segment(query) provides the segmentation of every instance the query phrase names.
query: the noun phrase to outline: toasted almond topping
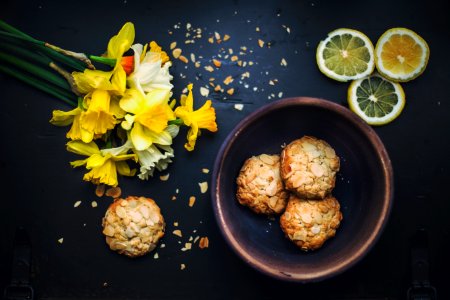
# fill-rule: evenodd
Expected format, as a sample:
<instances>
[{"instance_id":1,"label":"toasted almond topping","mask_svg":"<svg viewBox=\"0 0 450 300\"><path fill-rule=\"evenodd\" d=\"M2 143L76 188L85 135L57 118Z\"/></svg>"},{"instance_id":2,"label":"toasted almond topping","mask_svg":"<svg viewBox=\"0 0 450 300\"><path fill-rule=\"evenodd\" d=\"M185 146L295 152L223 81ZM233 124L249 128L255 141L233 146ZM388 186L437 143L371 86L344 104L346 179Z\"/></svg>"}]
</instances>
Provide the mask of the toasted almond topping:
<instances>
[{"instance_id":1,"label":"toasted almond topping","mask_svg":"<svg viewBox=\"0 0 450 300\"><path fill-rule=\"evenodd\" d=\"M181 270L183 270L187 267L186 266L185 264L181 264L180 267Z\"/></svg>"},{"instance_id":2,"label":"toasted almond topping","mask_svg":"<svg viewBox=\"0 0 450 300\"><path fill-rule=\"evenodd\" d=\"M230 39L230 36L227 34L225 34L223 38L223 41L226 41Z\"/></svg>"},{"instance_id":3,"label":"toasted almond topping","mask_svg":"<svg viewBox=\"0 0 450 300\"><path fill-rule=\"evenodd\" d=\"M173 201L176 200L176 196L172 196L171 200Z\"/></svg>"},{"instance_id":4,"label":"toasted almond topping","mask_svg":"<svg viewBox=\"0 0 450 300\"><path fill-rule=\"evenodd\" d=\"M235 104L234 107L235 109L241 111L243 109L244 105L242 104Z\"/></svg>"},{"instance_id":5,"label":"toasted almond topping","mask_svg":"<svg viewBox=\"0 0 450 300\"><path fill-rule=\"evenodd\" d=\"M220 34L218 32L214 32L214 36L216 40L220 40L221 38Z\"/></svg>"},{"instance_id":6,"label":"toasted almond topping","mask_svg":"<svg viewBox=\"0 0 450 300\"><path fill-rule=\"evenodd\" d=\"M190 56L192 62L195 63L196 62L196 58L194 53L191 53Z\"/></svg>"},{"instance_id":7,"label":"toasted almond topping","mask_svg":"<svg viewBox=\"0 0 450 300\"><path fill-rule=\"evenodd\" d=\"M248 72L245 72L241 75L242 79L247 78L251 77L250 76L250 72L246 71Z\"/></svg>"},{"instance_id":8,"label":"toasted almond topping","mask_svg":"<svg viewBox=\"0 0 450 300\"><path fill-rule=\"evenodd\" d=\"M229 48L228 51L231 56L233 53L233 49L231 48Z\"/></svg>"},{"instance_id":9,"label":"toasted almond topping","mask_svg":"<svg viewBox=\"0 0 450 300\"><path fill-rule=\"evenodd\" d=\"M269 83L271 85L275 85L275 82L272 80L270 80Z\"/></svg>"},{"instance_id":10,"label":"toasted almond topping","mask_svg":"<svg viewBox=\"0 0 450 300\"><path fill-rule=\"evenodd\" d=\"M121 196L121 188L119 187L112 187L107 190L106 191L105 195L109 197L117 198Z\"/></svg>"},{"instance_id":11,"label":"toasted almond topping","mask_svg":"<svg viewBox=\"0 0 450 300\"><path fill-rule=\"evenodd\" d=\"M240 66L242 66L242 61L240 60L236 63Z\"/></svg>"},{"instance_id":12,"label":"toasted almond topping","mask_svg":"<svg viewBox=\"0 0 450 300\"><path fill-rule=\"evenodd\" d=\"M209 246L209 241L208 237L201 237L200 240L199 244L199 248L204 249L204 248L208 248Z\"/></svg>"},{"instance_id":13,"label":"toasted almond topping","mask_svg":"<svg viewBox=\"0 0 450 300\"><path fill-rule=\"evenodd\" d=\"M238 60L238 56L235 55L231 57L231 61L233 61L233 62Z\"/></svg>"},{"instance_id":14,"label":"toasted almond topping","mask_svg":"<svg viewBox=\"0 0 450 300\"><path fill-rule=\"evenodd\" d=\"M98 206L97 202L96 201L92 201L91 204L92 207L95 208Z\"/></svg>"},{"instance_id":15,"label":"toasted almond topping","mask_svg":"<svg viewBox=\"0 0 450 300\"><path fill-rule=\"evenodd\" d=\"M170 173L169 173L165 175L161 175L160 178L161 181L167 181L169 179Z\"/></svg>"},{"instance_id":16,"label":"toasted almond topping","mask_svg":"<svg viewBox=\"0 0 450 300\"><path fill-rule=\"evenodd\" d=\"M203 67L206 68L204 69L210 72L213 72L214 70L214 68L213 67L208 65L208 66Z\"/></svg>"},{"instance_id":17,"label":"toasted almond topping","mask_svg":"<svg viewBox=\"0 0 450 300\"><path fill-rule=\"evenodd\" d=\"M214 89L215 92L219 92L221 90L221 86L219 85L217 85Z\"/></svg>"},{"instance_id":18,"label":"toasted almond topping","mask_svg":"<svg viewBox=\"0 0 450 300\"><path fill-rule=\"evenodd\" d=\"M188 63L189 62L187 58L185 56L181 55L180 55L178 59L185 63Z\"/></svg>"},{"instance_id":19,"label":"toasted almond topping","mask_svg":"<svg viewBox=\"0 0 450 300\"><path fill-rule=\"evenodd\" d=\"M282 66L287 66L287 62L283 57L280 64Z\"/></svg>"},{"instance_id":20,"label":"toasted almond topping","mask_svg":"<svg viewBox=\"0 0 450 300\"><path fill-rule=\"evenodd\" d=\"M193 241L194 244L198 241L200 237L198 236L196 236Z\"/></svg>"},{"instance_id":21,"label":"toasted almond topping","mask_svg":"<svg viewBox=\"0 0 450 300\"><path fill-rule=\"evenodd\" d=\"M223 82L225 85L231 84L230 83L234 80L232 76L230 75L231 76L227 76Z\"/></svg>"},{"instance_id":22,"label":"toasted almond topping","mask_svg":"<svg viewBox=\"0 0 450 300\"><path fill-rule=\"evenodd\" d=\"M58 243L62 244L64 240L64 238L60 238L59 240L58 238Z\"/></svg>"},{"instance_id":23,"label":"toasted almond topping","mask_svg":"<svg viewBox=\"0 0 450 300\"><path fill-rule=\"evenodd\" d=\"M200 94L205 97L207 97L209 94L209 89L204 87L200 87Z\"/></svg>"},{"instance_id":24,"label":"toasted almond topping","mask_svg":"<svg viewBox=\"0 0 450 300\"><path fill-rule=\"evenodd\" d=\"M158 253L156 251L153 257L154 259L158 259L159 257Z\"/></svg>"},{"instance_id":25,"label":"toasted almond topping","mask_svg":"<svg viewBox=\"0 0 450 300\"><path fill-rule=\"evenodd\" d=\"M181 230L177 229L178 230L174 230L173 233L175 235L179 237L182 237L182 233Z\"/></svg>"},{"instance_id":26,"label":"toasted almond topping","mask_svg":"<svg viewBox=\"0 0 450 300\"><path fill-rule=\"evenodd\" d=\"M181 56L182 50L179 48L177 48L173 50L172 53L172 54L175 59L179 58L180 54Z\"/></svg>"},{"instance_id":27,"label":"toasted almond topping","mask_svg":"<svg viewBox=\"0 0 450 300\"><path fill-rule=\"evenodd\" d=\"M208 174L209 173L209 169L205 168L202 168L202 173Z\"/></svg>"},{"instance_id":28,"label":"toasted almond topping","mask_svg":"<svg viewBox=\"0 0 450 300\"><path fill-rule=\"evenodd\" d=\"M177 44L178 43L174 41L174 43L173 41L170 45L170 50L176 49L175 48Z\"/></svg>"},{"instance_id":29,"label":"toasted almond topping","mask_svg":"<svg viewBox=\"0 0 450 300\"><path fill-rule=\"evenodd\" d=\"M104 184L101 184L97 185L95 192L96 196L98 197L102 197L104 195L105 191L105 186Z\"/></svg>"},{"instance_id":30,"label":"toasted almond topping","mask_svg":"<svg viewBox=\"0 0 450 300\"><path fill-rule=\"evenodd\" d=\"M221 67L221 61L217 60L218 59L213 59L213 63L217 68Z\"/></svg>"},{"instance_id":31,"label":"toasted almond topping","mask_svg":"<svg viewBox=\"0 0 450 300\"><path fill-rule=\"evenodd\" d=\"M213 42L214 44L214 39L215 38L212 37L208 38L208 42L212 44Z\"/></svg>"},{"instance_id":32,"label":"toasted almond topping","mask_svg":"<svg viewBox=\"0 0 450 300\"><path fill-rule=\"evenodd\" d=\"M259 47L263 48L264 45L264 41L260 39L258 39L258 43Z\"/></svg>"},{"instance_id":33,"label":"toasted almond topping","mask_svg":"<svg viewBox=\"0 0 450 300\"><path fill-rule=\"evenodd\" d=\"M231 88L227 90L227 94L232 95L234 94L234 88Z\"/></svg>"},{"instance_id":34,"label":"toasted almond topping","mask_svg":"<svg viewBox=\"0 0 450 300\"><path fill-rule=\"evenodd\" d=\"M200 66L200 62L196 61L198 62L194 62L196 63L194 64L196 68L199 68Z\"/></svg>"},{"instance_id":35,"label":"toasted almond topping","mask_svg":"<svg viewBox=\"0 0 450 300\"><path fill-rule=\"evenodd\" d=\"M186 242L185 245L186 250L191 250L192 248L192 243L188 242Z\"/></svg>"},{"instance_id":36,"label":"toasted almond topping","mask_svg":"<svg viewBox=\"0 0 450 300\"><path fill-rule=\"evenodd\" d=\"M82 201L76 201L74 204L74 206L75 208L79 206L80 205Z\"/></svg>"},{"instance_id":37,"label":"toasted almond topping","mask_svg":"<svg viewBox=\"0 0 450 300\"><path fill-rule=\"evenodd\" d=\"M197 183L199 184L201 193L206 193L206 192L208 189L208 182L199 182L201 183Z\"/></svg>"},{"instance_id":38,"label":"toasted almond topping","mask_svg":"<svg viewBox=\"0 0 450 300\"><path fill-rule=\"evenodd\" d=\"M258 27L256 27L256 32L259 32L260 30L260 28Z\"/></svg>"},{"instance_id":39,"label":"toasted almond topping","mask_svg":"<svg viewBox=\"0 0 450 300\"><path fill-rule=\"evenodd\" d=\"M193 207L195 203L196 200L195 196L191 196L189 199L189 207Z\"/></svg>"}]
</instances>

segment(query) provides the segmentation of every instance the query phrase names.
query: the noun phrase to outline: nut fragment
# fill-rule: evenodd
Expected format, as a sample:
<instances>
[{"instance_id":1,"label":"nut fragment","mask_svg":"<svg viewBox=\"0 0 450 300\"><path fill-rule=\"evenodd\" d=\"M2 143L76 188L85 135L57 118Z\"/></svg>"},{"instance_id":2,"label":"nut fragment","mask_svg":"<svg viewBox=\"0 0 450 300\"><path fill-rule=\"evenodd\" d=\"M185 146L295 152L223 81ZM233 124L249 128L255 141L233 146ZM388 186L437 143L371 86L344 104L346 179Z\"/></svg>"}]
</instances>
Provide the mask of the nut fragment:
<instances>
[{"instance_id":1,"label":"nut fragment","mask_svg":"<svg viewBox=\"0 0 450 300\"><path fill-rule=\"evenodd\" d=\"M221 67L221 63L222 65L221 61L217 60L218 59L213 59L213 63L217 68Z\"/></svg>"},{"instance_id":2,"label":"nut fragment","mask_svg":"<svg viewBox=\"0 0 450 300\"><path fill-rule=\"evenodd\" d=\"M178 57L179 60L185 63L188 63L189 61L185 56L181 55Z\"/></svg>"},{"instance_id":3,"label":"nut fragment","mask_svg":"<svg viewBox=\"0 0 450 300\"><path fill-rule=\"evenodd\" d=\"M179 58L180 54L181 56L182 50L179 48L177 48L173 50L172 53L172 54L175 59Z\"/></svg>"},{"instance_id":4,"label":"nut fragment","mask_svg":"<svg viewBox=\"0 0 450 300\"><path fill-rule=\"evenodd\" d=\"M232 76L230 76L232 75L228 76L224 79L223 83L226 85L230 84L234 80Z\"/></svg>"},{"instance_id":5,"label":"nut fragment","mask_svg":"<svg viewBox=\"0 0 450 300\"><path fill-rule=\"evenodd\" d=\"M105 191L105 184L98 184L96 188L95 193L97 197L102 197L104 195Z\"/></svg>"},{"instance_id":6,"label":"nut fragment","mask_svg":"<svg viewBox=\"0 0 450 300\"><path fill-rule=\"evenodd\" d=\"M199 248L201 249L208 248L209 246L209 241L208 237L204 236L206 237L201 237L199 243Z\"/></svg>"},{"instance_id":7,"label":"nut fragment","mask_svg":"<svg viewBox=\"0 0 450 300\"><path fill-rule=\"evenodd\" d=\"M105 195L109 197L118 198L121 196L121 188L119 187L112 187L107 190L106 191Z\"/></svg>"},{"instance_id":8,"label":"nut fragment","mask_svg":"<svg viewBox=\"0 0 450 300\"><path fill-rule=\"evenodd\" d=\"M264 41L260 39L258 39L258 43L259 47L263 48L264 45Z\"/></svg>"},{"instance_id":9,"label":"nut fragment","mask_svg":"<svg viewBox=\"0 0 450 300\"><path fill-rule=\"evenodd\" d=\"M193 207L195 203L196 199L194 196L191 196L189 199L189 207Z\"/></svg>"},{"instance_id":10,"label":"nut fragment","mask_svg":"<svg viewBox=\"0 0 450 300\"><path fill-rule=\"evenodd\" d=\"M182 237L182 233L181 230L177 229L176 231L175 229L172 233L177 236Z\"/></svg>"},{"instance_id":11,"label":"nut fragment","mask_svg":"<svg viewBox=\"0 0 450 300\"><path fill-rule=\"evenodd\" d=\"M227 94L232 95L234 94L234 88L231 88L227 90Z\"/></svg>"}]
</instances>

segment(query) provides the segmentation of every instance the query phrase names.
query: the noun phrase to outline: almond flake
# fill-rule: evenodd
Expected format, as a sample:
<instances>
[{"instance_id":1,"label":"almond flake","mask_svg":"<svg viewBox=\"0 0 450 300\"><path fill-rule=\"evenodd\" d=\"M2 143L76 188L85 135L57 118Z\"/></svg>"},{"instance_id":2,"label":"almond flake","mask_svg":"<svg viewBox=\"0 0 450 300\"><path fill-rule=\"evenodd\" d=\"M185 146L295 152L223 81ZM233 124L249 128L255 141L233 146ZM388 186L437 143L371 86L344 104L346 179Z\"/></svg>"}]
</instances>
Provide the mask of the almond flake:
<instances>
[{"instance_id":1,"label":"almond flake","mask_svg":"<svg viewBox=\"0 0 450 300\"><path fill-rule=\"evenodd\" d=\"M172 53L173 57L176 59L181 55L182 51L180 48L177 48L173 50Z\"/></svg>"},{"instance_id":2,"label":"almond flake","mask_svg":"<svg viewBox=\"0 0 450 300\"><path fill-rule=\"evenodd\" d=\"M208 66L203 67L206 68L204 69L210 72L213 72L214 70L214 68L213 67L208 65Z\"/></svg>"},{"instance_id":3,"label":"almond flake","mask_svg":"<svg viewBox=\"0 0 450 300\"><path fill-rule=\"evenodd\" d=\"M242 79L247 78L251 77L250 76L250 74L247 70L247 72L244 72L242 75Z\"/></svg>"},{"instance_id":4,"label":"almond flake","mask_svg":"<svg viewBox=\"0 0 450 300\"><path fill-rule=\"evenodd\" d=\"M236 110L242 111L242 110L244 106L243 104L235 104L234 107Z\"/></svg>"},{"instance_id":5,"label":"almond flake","mask_svg":"<svg viewBox=\"0 0 450 300\"><path fill-rule=\"evenodd\" d=\"M242 61L240 60L236 63L240 66L242 66Z\"/></svg>"},{"instance_id":6,"label":"almond flake","mask_svg":"<svg viewBox=\"0 0 450 300\"><path fill-rule=\"evenodd\" d=\"M185 63L188 63L189 62L187 58L185 56L181 55L177 58L180 60Z\"/></svg>"},{"instance_id":7,"label":"almond flake","mask_svg":"<svg viewBox=\"0 0 450 300\"><path fill-rule=\"evenodd\" d=\"M179 229L175 230L174 229L173 234L179 237L182 237L182 233L181 230L177 230Z\"/></svg>"},{"instance_id":8,"label":"almond flake","mask_svg":"<svg viewBox=\"0 0 450 300\"><path fill-rule=\"evenodd\" d=\"M202 171L204 174L208 174L209 173L209 169L205 168L203 168Z\"/></svg>"},{"instance_id":9,"label":"almond flake","mask_svg":"<svg viewBox=\"0 0 450 300\"><path fill-rule=\"evenodd\" d=\"M172 196L171 200L173 201L176 200L176 196Z\"/></svg>"},{"instance_id":10,"label":"almond flake","mask_svg":"<svg viewBox=\"0 0 450 300\"><path fill-rule=\"evenodd\" d=\"M159 177L161 181L167 181L169 179L170 173L169 173L165 175L162 175Z\"/></svg>"},{"instance_id":11,"label":"almond flake","mask_svg":"<svg viewBox=\"0 0 450 300\"><path fill-rule=\"evenodd\" d=\"M283 92L279 92L278 95L279 99L280 98L283 96Z\"/></svg>"},{"instance_id":12,"label":"almond flake","mask_svg":"<svg viewBox=\"0 0 450 300\"><path fill-rule=\"evenodd\" d=\"M194 244L198 241L200 237L198 236L196 236L193 241Z\"/></svg>"},{"instance_id":13,"label":"almond flake","mask_svg":"<svg viewBox=\"0 0 450 300\"><path fill-rule=\"evenodd\" d=\"M174 41L174 43L173 41L170 45L170 50L176 49L175 48L177 44L178 43Z\"/></svg>"},{"instance_id":14,"label":"almond flake","mask_svg":"<svg viewBox=\"0 0 450 300\"><path fill-rule=\"evenodd\" d=\"M189 199L189 207L193 207L195 203L195 199L196 200L195 196L191 196Z\"/></svg>"},{"instance_id":15,"label":"almond flake","mask_svg":"<svg viewBox=\"0 0 450 300\"><path fill-rule=\"evenodd\" d=\"M209 94L209 89L204 87L200 87L200 94L205 97L207 97Z\"/></svg>"},{"instance_id":16,"label":"almond flake","mask_svg":"<svg viewBox=\"0 0 450 300\"><path fill-rule=\"evenodd\" d=\"M219 92L221 90L221 86L219 85L217 85L214 89L215 92Z\"/></svg>"},{"instance_id":17,"label":"almond flake","mask_svg":"<svg viewBox=\"0 0 450 300\"><path fill-rule=\"evenodd\" d=\"M75 208L79 206L80 205L82 201L76 201L74 204L74 206Z\"/></svg>"},{"instance_id":18,"label":"almond flake","mask_svg":"<svg viewBox=\"0 0 450 300\"><path fill-rule=\"evenodd\" d=\"M214 32L214 36L216 40L220 40L220 38L221 38L219 33L218 32Z\"/></svg>"},{"instance_id":19,"label":"almond flake","mask_svg":"<svg viewBox=\"0 0 450 300\"><path fill-rule=\"evenodd\" d=\"M229 48L228 51L231 56L233 53L233 49L231 48Z\"/></svg>"},{"instance_id":20,"label":"almond flake","mask_svg":"<svg viewBox=\"0 0 450 300\"><path fill-rule=\"evenodd\" d=\"M201 249L208 248L209 246L209 241L208 237L202 237L200 238L199 247Z\"/></svg>"},{"instance_id":21,"label":"almond flake","mask_svg":"<svg viewBox=\"0 0 450 300\"><path fill-rule=\"evenodd\" d=\"M283 57L280 64L282 66L287 66L287 62Z\"/></svg>"},{"instance_id":22,"label":"almond flake","mask_svg":"<svg viewBox=\"0 0 450 300\"><path fill-rule=\"evenodd\" d=\"M271 85L275 85L275 82L272 80L270 80L269 83Z\"/></svg>"},{"instance_id":23,"label":"almond flake","mask_svg":"<svg viewBox=\"0 0 450 300\"><path fill-rule=\"evenodd\" d=\"M256 27L256 32L259 32L260 30L260 28L258 27Z\"/></svg>"},{"instance_id":24,"label":"almond flake","mask_svg":"<svg viewBox=\"0 0 450 300\"><path fill-rule=\"evenodd\" d=\"M99 184L96 188L95 193L97 197L102 197L104 195L105 191L105 185L103 184Z\"/></svg>"},{"instance_id":25,"label":"almond flake","mask_svg":"<svg viewBox=\"0 0 450 300\"><path fill-rule=\"evenodd\" d=\"M64 238L60 238L59 240L58 238L58 243L62 244L64 240Z\"/></svg>"},{"instance_id":26,"label":"almond flake","mask_svg":"<svg viewBox=\"0 0 450 300\"><path fill-rule=\"evenodd\" d=\"M179 223L178 222L174 222L173 225L176 227L178 227Z\"/></svg>"},{"instance_id":27,"label":"almond flake","mask_svg":"<svg viewBox=\"0 0 450 300\"><path fill-rule=\"evenodd\" d=\"M196 68L199 68L200 66L200 62L195 62L195 64L194 64Z\"/></svg>"},{"instance_id":28,"label":"almond flake","mask_svg":"<svg viewBox=\"0 0 450 300\"><path fill-rule=\"evenodd\" d=\"M185 264L181 264L180 267L181 270L183 270L187 267L186 266Z\"/></svg>"},{"instance_id":29,"label":"almond flake","mask_svg":"<svg viewBox=\"0 0 450 300\"><path fill-rule=\"evenodd\" d=\"M95 208L98 206L97 202L96 201L92 201L91 204L92 207Z\"/></svg>"},{"instance_id":30,"label":"almond flake","mask_svg":"<svg viewBox=\"0 0 450 300\"><path fill-rule=\"evenodd\" d=\"M222 67L221 66L221 62L219 60L213 59L213 64L218 68Z\"/></svg>"},{"instance_id":31,"label":"almond flake","mask_svg":"<svg viewBox=\"0 0 450 300\"><path fill-rule=\"evenodd\" d=\"M208 182L200 182L199 184L198 182L200 189L200 190L203 195L204 192L205 194L208 189Z\"/></svg>"},{"instance_id":32,"label":"almond flake","mask_svg":"<svg viewBox=\"0 0 450 300\"><path fill-rule=\"evenodd\" d=\"M185 247L187 250L191 250L192 248L192 243L188 242L186 244L185 242Z\"/></svg>"},{"instance_id":33,"label":"almond flake","mask_svg":"<svg viewBox=\"0 0 450 300\"><path fill-rule=\"evenodd\" d=\"M231 84L230 83L234 80L232 76L230 75L231 76L227 76L223 82L225 85Z\"/></svg>"},{"instance_id":34,"label":"almond flake","mask_svg":"<svg viewBox=\"0 0 450 300\"><path fill-rule=\"evenodd\" d=\"M119 187L112 187L107 190L106 191L105 195L109 197L117 198L121 196L121 188Z\"/></svg>"},{"instance_id":35,"label":"almond flake","mask_svg":"<svg viewBox=\"0 0 450 300\"><path fill-rule=\"evenodd\" d=\"M231 88L227 90L227 94L232 95L234 94L234 88Z\"/></svg>"},{"instance_id":36,"label":"almond flake","mask_svg":"<svg viewBox=\"0 0 450 300\"><path fill-rule=\"evenodd\" d=\"M158 253L156 251L153 257L154 259L158 259L159 257Z\"/></svg>"},{"instance_id":37,"label":"almond flake","mask_svg":"<svg viewBox=\"0 0 450 300\"><path fill-rule=\"evenodd\" d=\"M259 47L263 48L264 44L264 41L260 39L258 39L258 41Z\"/></svg>"},{"instance_id":38,"label":"almond flake","mask_svg":"<svg viewBox=\"0 0 450 300\"><path fill-rule=\"evenodd\" d=\"M231 57L231 61L235 62L236 61L238 60L238 56L235 55Z\"/></svg>"},{"instance_id":39,"label":"almond flake","mask_svg":"<svg viewBox=\"0 0 450 300\"><path fill-rule=\"evenodd\" d=\"M213 37L209 37L211 38L208 38L208 42L212 44L213 42L214 44L214 40Z\"/></svg>"},{"instance_id":40,"label":"almond flake","mask_svg":"<svg viewBox=\"0 0 450 300\"><path fill-rule=\"evenodd\" d=\"M193 53L191 53L190 56L192 62L195 63L196 61L195 54Z\"/></svg>"},{"instance_id":41,"label":"almond flake","mask_svg":"<svg viewBox=\"0 0 450 300\"><path fill-rule=\"evenodd\" d=\"M227 34L225 34L223 38L223 41L226 41L230 39L230 36Z\"/></svg>"}]
</instances>

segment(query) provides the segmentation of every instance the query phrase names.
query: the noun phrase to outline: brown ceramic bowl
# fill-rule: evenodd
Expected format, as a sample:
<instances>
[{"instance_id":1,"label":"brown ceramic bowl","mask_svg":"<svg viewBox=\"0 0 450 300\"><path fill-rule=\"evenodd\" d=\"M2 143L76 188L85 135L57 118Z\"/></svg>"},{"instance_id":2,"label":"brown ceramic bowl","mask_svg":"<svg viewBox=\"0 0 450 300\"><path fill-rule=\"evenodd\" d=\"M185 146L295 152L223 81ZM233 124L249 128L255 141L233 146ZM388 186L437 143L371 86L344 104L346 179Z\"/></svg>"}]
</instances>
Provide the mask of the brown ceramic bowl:
<instances>
[{"instance_id":1,"label":"brown ceramic bowl","mask_svg":"<svg viewBox=\"0 0 450 300\"><path fill-rule=\"evenodd\" d=\"M353 113L343 106L321 99L300 97L280 100L264 106L243 119L232 131L223 143L215 162L211 192L214 212L221 231L225 239L234 251L249 265L267 275L284 280L301 282L318 281L339 274L352 266L366 255L378 239L387 221L392 204L393 190L393 173L391 163L385 148L374 130ZM246 158L263 153L280 153L281 145L305 135L314 136L326 141L333 147L340 158L341 168L337 176L333 195L339 200L344 218L334 237L330 239L318 250L304 253L285 237L279 226L278 216L274 221L254 213L239 204L236 198L236 178Z\"/></svg>"}]
</instances>

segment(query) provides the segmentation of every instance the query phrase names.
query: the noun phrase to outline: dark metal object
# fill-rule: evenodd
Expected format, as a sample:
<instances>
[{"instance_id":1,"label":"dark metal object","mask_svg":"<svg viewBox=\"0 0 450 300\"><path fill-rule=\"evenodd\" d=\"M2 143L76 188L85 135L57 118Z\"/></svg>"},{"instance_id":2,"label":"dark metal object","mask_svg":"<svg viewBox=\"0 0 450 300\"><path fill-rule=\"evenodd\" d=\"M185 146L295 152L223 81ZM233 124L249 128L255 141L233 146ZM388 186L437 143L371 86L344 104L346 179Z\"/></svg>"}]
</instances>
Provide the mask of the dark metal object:
<instances>
[{"instance_id":1,"label":"dark metal object","mask_svg":"<svg viewBox=\"0 0 450 300\"><path fill-rule=\"evenodd\" d=\"M428 236L425 230L419 230L413 238L411 249L411 260L412 282L412 286L408 289L407 294L407 300L433 300L437 299L437 292L435 288L430 284L429 277L429 270L428 247Z\"/></svg>"},{"instance_id":2,"label":"dark metal object","mask_svg":"<svg viewBox=\"0 0 450 300\"><path fill-rule=\"evenodd\" d=\"M31 271L31 243L28 234L24 228L20 227L16 230L15 236L12 268L11 281L10 285L5 288L4 293L4 300L30 300L34 299L34 291L31 285L30 279Z\"/></svg>"}]
</instances>

